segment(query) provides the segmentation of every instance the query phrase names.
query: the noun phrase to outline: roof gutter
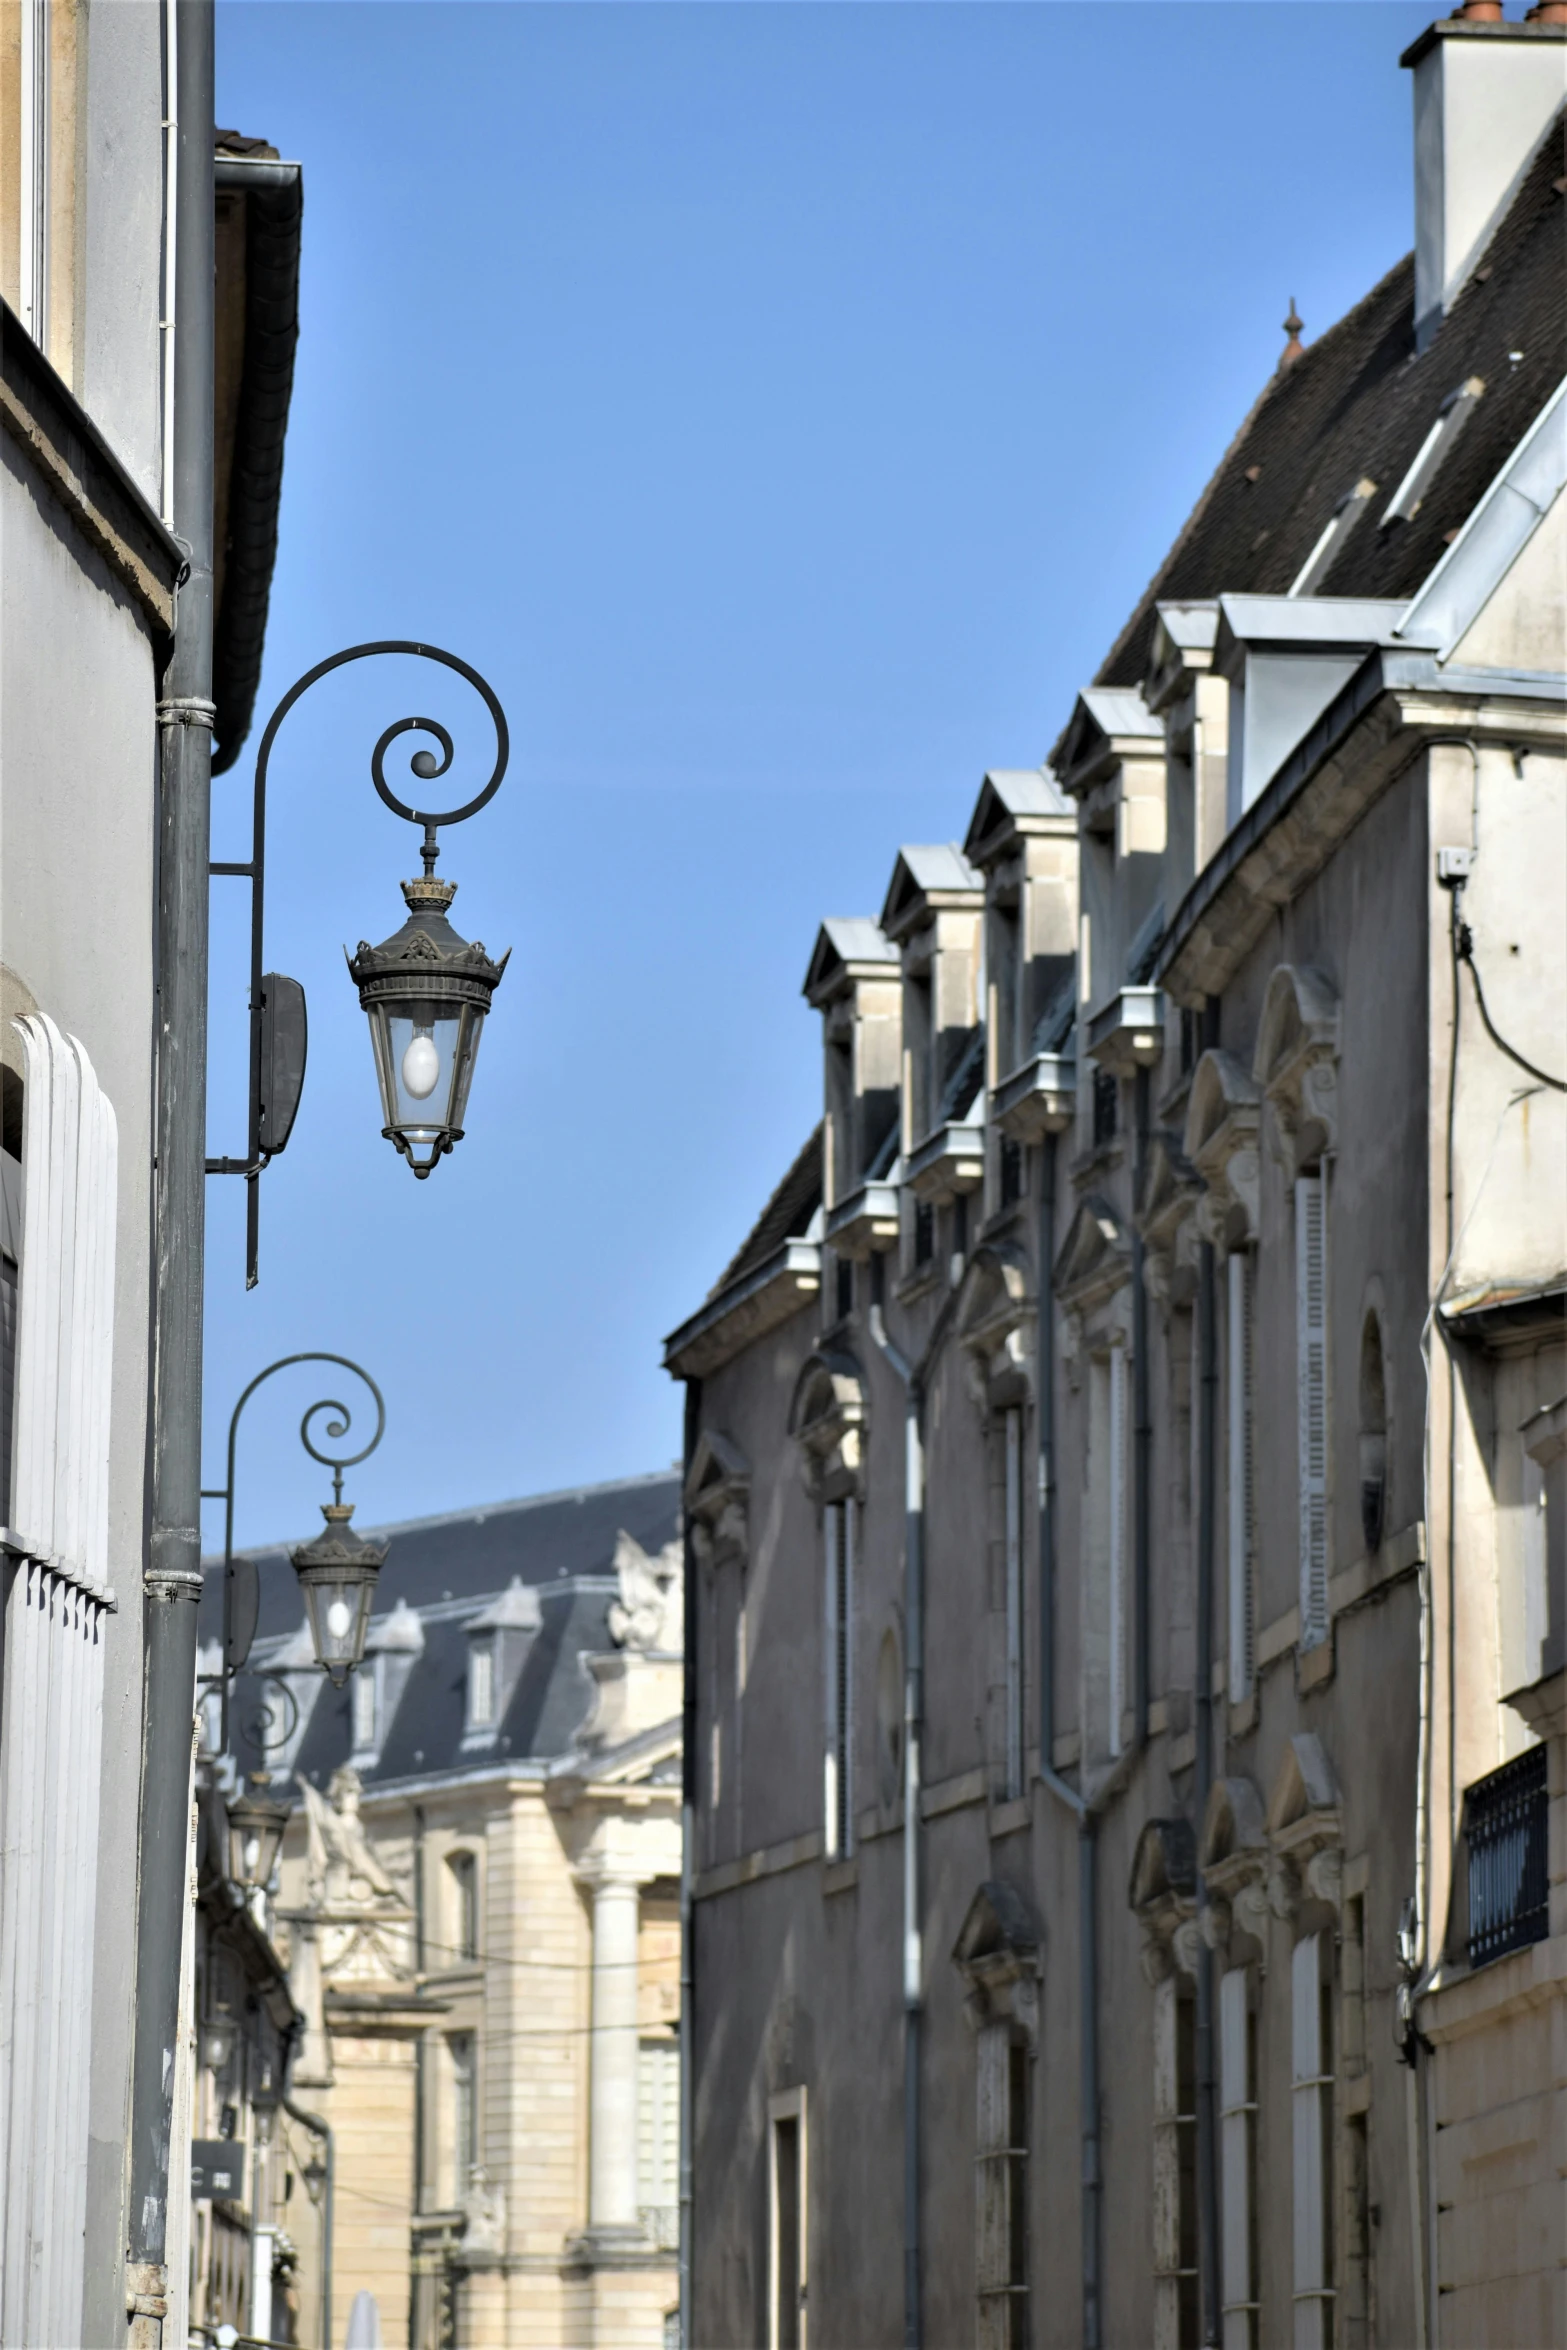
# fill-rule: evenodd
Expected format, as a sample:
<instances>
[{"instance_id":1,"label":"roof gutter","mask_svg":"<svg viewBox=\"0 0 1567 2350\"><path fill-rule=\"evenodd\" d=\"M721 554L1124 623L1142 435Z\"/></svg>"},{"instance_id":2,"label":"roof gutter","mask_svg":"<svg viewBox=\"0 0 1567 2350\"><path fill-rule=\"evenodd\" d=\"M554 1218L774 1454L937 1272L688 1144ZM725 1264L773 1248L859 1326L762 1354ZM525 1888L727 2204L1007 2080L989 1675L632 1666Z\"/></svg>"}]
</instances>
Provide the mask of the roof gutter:
<instances>
[{"instance_id":1,"label":"roof gutter","mask_svg":"<svg viewBox=\"0 0 1567 2350\"><path fill-rule=\"evenodd\" d=\"M299 163L219 156L213 166L214 190L246 195L244 352L228 499L228 526L222 599L216 616L212 660L212 692L217 711L212 771L219 774L234 765L249 731L260 674L276 551L284 450L298 335L298 304L303 196Z\"/></svg>"}]
</instances>

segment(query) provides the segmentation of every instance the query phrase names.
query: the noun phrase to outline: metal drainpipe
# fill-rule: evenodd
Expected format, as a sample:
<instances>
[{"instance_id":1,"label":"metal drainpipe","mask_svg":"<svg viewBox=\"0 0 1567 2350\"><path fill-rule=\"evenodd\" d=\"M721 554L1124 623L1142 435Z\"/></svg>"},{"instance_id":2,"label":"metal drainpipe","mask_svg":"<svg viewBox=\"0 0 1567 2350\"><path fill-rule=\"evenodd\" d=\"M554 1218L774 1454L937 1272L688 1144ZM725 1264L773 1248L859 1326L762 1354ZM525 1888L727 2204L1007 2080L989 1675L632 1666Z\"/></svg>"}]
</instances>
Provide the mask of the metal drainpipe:
<instances>
[{"instance_id":1,"label":"metal drainpipe","mask_svg":"<svg viewBox=\"0 0 1567 2350\"><path fill-rule=\"evenodd\" d=\"M682 1854L680 1898L679 2121L678 2178L679 2214L678 2285L680 2350L690 2350L692 2335L691 2281L693 2248L694 2130L693 2031L695 1971L694 1930L695 1820L697 1777L697 1576L688 1511L683 1510L682 1808ZM702 1382L694 1378L686 1381L684 1405L683 1480L689 1477L700 1425Z\"/></svg>"},{"instance_id":2,"label":"metal drainpipe","mask_svg":"<svg viewBox=\"0 0 1567 2350\"><path fill-rule=\"evenodd\" d=\"M1083 2350L1099 2350L1101 2338L1100 2231L1101 2180L1099 2115L1097 1959L1097 1819L1084 1796L1057 1773L1054 1764L1055 1600L1054 1230L1056 1213L1058 1137L1053 1132L1041 1140L1038 1246L1037 1380L1038 1498L1039 1503L1040 1775L1048 1789L1074 1816L1079 1833L1079 1905L1081 2288Z\"/></svg>"},{"instance_id":3,"label":"metal drainpipe","mask_svg":"<svg viewBox=\"0 0 1567 2350\"><path fill-rule=\"evenodd\" d=\"M127 2296L138 2341L161 2342L167 2295L168 2181L187 1850L187 1787L201 1572L200 1484L211 702L214 387L213 0L176 0L177 174L171 230L175 239L173 526L190 566L178 593L173 647L160 683L154 1303L149 1553L144 1578L144 1684L135 2024L130 2120Z\"/></svg>"},{"instance_id":4,"label":"metal drainpipe","mask_svg":"<svg viewBox=\"0 0 1567 2350\"><path fill-rule=\"evenodd\" d=\"M294 2119L322 2140L325 2148L325 2173L322 2210L322 2272L320 2298L322 2350L331 2350L333 2229L335 2176L335 2149L332 2129L322 2118L301 2107L285 2094L280 2101L284 2110Z\"/></svg>"},{"instance_id":5,"label":"metal drainpipe","mask_svg":"<svg viewBox=\"0 0 1567 2350\"><path fill-rule=\"evenodd\" d=\"M873 1301L868 1319L871 1337L901 1382L905 1392L905 1621L903 1841L904 1875L903 1944L904 2085L904 2350L920 2350L922 2335L921 2260L921 2061L923 1968L920 1853L924 1649L924 1463L922 1425L923 1391L920 1375L887 1335L884 1312L885 1259L879 1254L872 1258ZM938 1322L933 1344L944 1329L945 1315Z\"/></svg>"},{"instance_id":6,"label":"metal drainpipe","mask_svg":"<svg viewBox=\"0 0 1567 2350\"><path fill-rule=\"evenodd\" d=\"M1195 1808L1199 1824L1203 1820L1213 1777L1213 1711L1212 1678L1218 1388L1215 1255L1211 1243L1200 1246L1198 1308L1199 1386L1199 1462L1195 1722L1196 1739ZM1217 2144L1213 2012L1213 1954L1204 1938L1199 1945L1197 1975L1197 2116L1199 2276L1204 2344L1213 2345L1220 2341L1216 2167ZM1206 1909L1206 1887L1199 1874L1198 1908Z\"/></svg>"},{"instance_id":7,"label":"metal drainpipe","mask_svg":"<svg viewBox=\"0 0 1567 2350\"><path fill-rule=\"evenodd\" d=\"M1144 1240L1134 1212L1132 1280L1134 1409L1134 1688L1135 1741L1140 1747L1147 1739L1150 1677L1149 1640L1150 1621L1152 1424ZM1151 1071L1139 1065L1134 1080L1135 1122L1134 1205L1142 1200L1149 1140Z\"/></svg>"},{"instance_id":8,"label":"metal drainpipe","mask_svg":"<svg viewBox=\"0 0 1567 2350\"><path fill-rule=\"evenodd\" d=\"M423 1805L417 1802L410 1805L413 1821L413 1877L416 1980L422 1985L426 1960L424 1857L426 1817ZM423 2208L424 2172L423 2162L426 2094L426 2035L422 2033L415 2044L412 2212L417 2216ZM409 2342L417 2340L419 2277L411 2265L409 2284Z\"/></svg>"}]
</instances>

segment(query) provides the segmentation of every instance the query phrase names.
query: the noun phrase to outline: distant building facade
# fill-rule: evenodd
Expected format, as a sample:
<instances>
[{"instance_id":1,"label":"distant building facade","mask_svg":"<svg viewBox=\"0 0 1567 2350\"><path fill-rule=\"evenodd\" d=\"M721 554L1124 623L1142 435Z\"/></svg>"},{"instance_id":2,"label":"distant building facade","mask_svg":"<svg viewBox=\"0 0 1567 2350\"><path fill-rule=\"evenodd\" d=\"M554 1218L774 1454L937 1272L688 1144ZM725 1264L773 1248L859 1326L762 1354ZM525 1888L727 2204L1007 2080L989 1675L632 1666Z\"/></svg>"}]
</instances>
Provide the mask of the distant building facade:
<instances>
[{"instance_id":1,"label":"distant building facade","mask_svg":"<svg viewBox=\"0 0 1567 2350\"><path fill-rule=\"evenodd\" d=\"M1477 7L1415 44L1417 250L1309 349L1292 343L1043 768L986 775L963 844L901 850L880 915L824 923L804 984L824 1031L824 1119L714 1292L666 1343L691 1405L685 1492L694 1567L691 1938L692 2349L947 2345L1541 2344L1567 2334L1561 2249L1562 2035L1567 2028L1567 1434L1567 1068L1567 387L1560 12L1502 24Z\"/></svg>"},{"instance_id":2,"label":"distant building facade","mask_svg":"<svg viewBox=\"0 0 1567 2350\"><path fill-rule=\"evenodd\" d=\"M460 2350L661 2350L676 2301L682 1580L678 1475L664 1475L376 1530L389 1545L363 1664L339 1695L315 1667L284 1554L262 1555L262 1632L237 1698L231 1774L262 1768L301 1791L268 1913L301 2021L290 2059L275 2213L288 2231L289 2278L304 2343L318 2340L324 2209L298 2188L320 2142L297 2108L332 2132L331 2306L338 2335L358 2294L374 2296L384 2343Z\"/></svg>"}]
</instances>

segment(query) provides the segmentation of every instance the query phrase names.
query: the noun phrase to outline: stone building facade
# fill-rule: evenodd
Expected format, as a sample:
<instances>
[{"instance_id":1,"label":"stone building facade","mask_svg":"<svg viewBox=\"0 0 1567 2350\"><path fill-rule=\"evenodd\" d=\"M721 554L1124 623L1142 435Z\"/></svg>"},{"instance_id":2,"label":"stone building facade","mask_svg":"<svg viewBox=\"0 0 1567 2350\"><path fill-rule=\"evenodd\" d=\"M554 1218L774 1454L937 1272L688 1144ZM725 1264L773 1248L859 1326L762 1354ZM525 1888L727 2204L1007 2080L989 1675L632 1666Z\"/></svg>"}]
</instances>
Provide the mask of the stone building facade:
<instances>
[{"instance_id":1,"label":"stone building facade","mask_svg":"<svg viewBox=\"0 0 1567 2350\"><path fill-rule=\"evenodd\" d=\"M332 2132L331 2302L336 2339L361 2293L375 2300L382 2342L433 2350L660 2350L676 2303L682 1586L678 1475L668 1474L376 1530L388 1547L362 1665L339 1694L315 1667L285 1555L261 1553L262 1628L230 1719L241 1729L229 1769L264 1768L299 1791L269 1912L300 2018L278 2129L286 2169L301 2179L320 2142L296 2108ZM302 2196L290 2203L301 2342L318 2342L325 2211Z\"/></svg>"},{"instance_id":2,"label":"stone building facade","mask_svg":"<svg viewBox=\"0 0 1567 2350\"><path fill-rule=\"evenodd\" d=\"M1472 8L1414 45L1416 252L1308 348L1297 334L1043 767L987 774L962 843L900 850L880 915L824 922L804 982L824 1035L824 1117L731 1267L665 1349L689 1399L692 2235L687 2338L694 2346L1067 2345L1542 2343L1567 2333L1560 2241L1567 1911L1563 1717L1567 931L1567 332L1561 257L1564 26Z\"/></svg>"}]
</instances>

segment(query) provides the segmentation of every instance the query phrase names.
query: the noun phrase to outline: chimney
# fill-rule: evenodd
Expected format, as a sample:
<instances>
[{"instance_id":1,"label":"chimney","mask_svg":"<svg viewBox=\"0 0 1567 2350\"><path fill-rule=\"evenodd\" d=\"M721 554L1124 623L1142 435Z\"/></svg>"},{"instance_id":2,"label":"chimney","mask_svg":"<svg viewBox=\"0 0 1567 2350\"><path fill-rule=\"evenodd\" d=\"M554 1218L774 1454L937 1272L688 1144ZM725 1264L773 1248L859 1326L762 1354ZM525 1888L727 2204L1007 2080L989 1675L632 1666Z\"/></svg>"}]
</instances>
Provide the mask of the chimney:
<instances>
[{"instance_id":1,"label":"chimney","mask_svg":"<svg viewBox=\"0 0 1567 2350\"><path fill-rule=\"evenodd\" d=\"M1415 317L1417 351L1426 348L1485 247L1567 91L1567 28L1556 5L1537 6L1526 21L1504 21L1498 0L1468 0L1455 16L1433 23L1400 59L1413 72L1416 200Z\"/></svg>"}]
</instances>

